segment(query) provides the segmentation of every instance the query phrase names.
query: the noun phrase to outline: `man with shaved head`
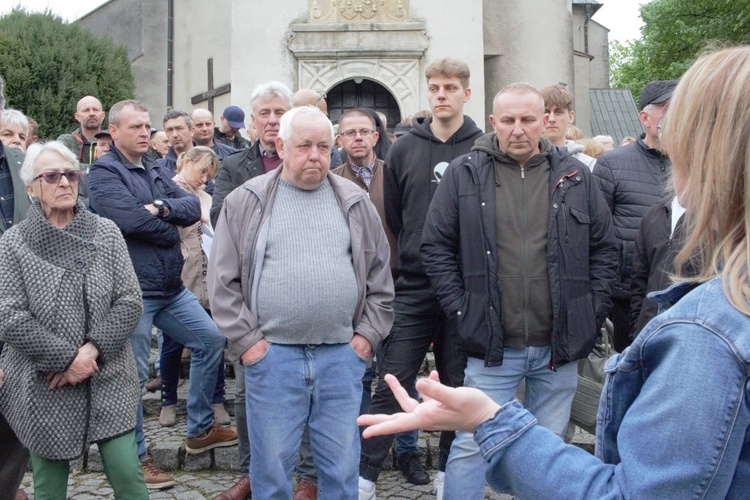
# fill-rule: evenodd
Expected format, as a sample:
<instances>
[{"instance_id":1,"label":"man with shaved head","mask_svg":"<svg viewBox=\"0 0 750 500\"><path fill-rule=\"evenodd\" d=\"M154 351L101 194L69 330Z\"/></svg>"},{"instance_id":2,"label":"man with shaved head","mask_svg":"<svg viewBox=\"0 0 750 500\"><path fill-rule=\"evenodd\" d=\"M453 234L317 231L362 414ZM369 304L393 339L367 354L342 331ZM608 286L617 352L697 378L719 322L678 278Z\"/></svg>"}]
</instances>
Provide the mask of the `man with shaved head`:
<instances>
[{"instance_id":1,"label":"man with shaved head","mask_svg":"<svg viewBox=\"0 0 750 500\"><path fill-rule=\"evenodd\" d=\"M525 380L526 394L525 405L542 425L562 437L566 431L576 387L578 361L589 354L612 304L610 295L617 268L617 252L610 212L588 167L543 136L548 122L543 95L527 84L519 83L507 86L495 96L490 121L494 131L477 139L471 152L452 161L445 170L429 207L421 240L422 261L447 317L456 322L461 348L468 356L463 385L480 389L501 405L513 399L520 382ZM471 433L457 432L446 466L444 499L483 498L487 465Z\"/></svg>"},{"instance_id":2,"label":"man with shaved head","mask_svg":"<svg viewBox=\"0 0 750 500\"><path fill-rule=\"evenodd\" d=\"M208 109L198 108L191 113L192 125L191 131L193 140L196 145L208 147L212 149L217 155L220 162L223 162L224 158L230 154L236 152L236 149L214 140L215 125L212 113Z\"/></svg>"},{"instance_id":3,"label":"man with shaved head","mask_svg":"<svg viewBox=\"0 0 750 500\"><path fill-rule=\"evenodd\" d=\"M58 140L62 142L75 154L82 166L87 166L93 163L96 157L96 134L100 132L105 116L101 102L95 96L86 96L78 101L74 116L76 121L80 124L79 128L69 134L64 134L58 137Z\"/></svg>"}]
</instances>

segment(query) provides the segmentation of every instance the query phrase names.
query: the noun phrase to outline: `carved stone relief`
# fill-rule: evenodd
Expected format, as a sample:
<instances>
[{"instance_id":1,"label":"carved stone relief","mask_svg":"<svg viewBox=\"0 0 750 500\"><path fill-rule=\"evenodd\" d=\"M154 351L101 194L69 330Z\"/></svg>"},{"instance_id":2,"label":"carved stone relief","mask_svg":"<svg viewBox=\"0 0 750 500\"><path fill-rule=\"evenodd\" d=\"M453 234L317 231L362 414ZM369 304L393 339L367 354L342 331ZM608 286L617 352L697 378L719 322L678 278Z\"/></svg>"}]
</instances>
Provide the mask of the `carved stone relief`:
<instances>
[{"instance_id":1,"label":"carved stone relief","mask_svg":"<svg viewBox=\"0 0 750 500\"><path fill-rule=\"evenodd\" d=\"M402 22L409 20L409 0L308 0L309 22L318 23L329 23L333 22L344 23Z\"/></svg>"}]
</instances>

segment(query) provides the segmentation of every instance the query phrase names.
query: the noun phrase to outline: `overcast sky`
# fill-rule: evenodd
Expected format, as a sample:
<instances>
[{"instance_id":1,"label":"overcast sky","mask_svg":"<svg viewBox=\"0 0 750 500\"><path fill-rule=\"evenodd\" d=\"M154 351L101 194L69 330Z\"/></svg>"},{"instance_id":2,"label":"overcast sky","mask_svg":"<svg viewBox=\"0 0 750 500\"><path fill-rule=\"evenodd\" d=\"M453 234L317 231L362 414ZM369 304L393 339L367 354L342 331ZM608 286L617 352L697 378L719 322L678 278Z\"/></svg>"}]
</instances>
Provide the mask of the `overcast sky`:
<instances>
[{"instance_id":1,"label":"overcast sky","mask_svg":"<svg viewBox=\"0 0 750 500\"><path fill-rule=\"evenodd\" d=\"M639 30L641 23L638 10L640 4L647 3L648 0L600 0L603 5L592 19L610 29L610 40L618 40L623 41L641 37ZM108 0L0 0L0 15L7 13L16 5L20 4L31 12L42 11L48 8L54 13L71 22L89 12ZM530 3L534 0L525 0Z\"/></svg>"}]
</instances>

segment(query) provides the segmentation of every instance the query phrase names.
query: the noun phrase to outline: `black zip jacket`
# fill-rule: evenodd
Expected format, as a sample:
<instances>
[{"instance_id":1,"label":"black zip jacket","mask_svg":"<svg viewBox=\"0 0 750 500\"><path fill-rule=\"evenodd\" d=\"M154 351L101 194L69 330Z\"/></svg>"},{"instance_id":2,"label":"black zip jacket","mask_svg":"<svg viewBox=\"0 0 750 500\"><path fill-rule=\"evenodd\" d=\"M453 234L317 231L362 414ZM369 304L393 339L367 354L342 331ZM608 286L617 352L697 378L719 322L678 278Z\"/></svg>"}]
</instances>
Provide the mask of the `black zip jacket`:
<instances>
[{"instance_id":1,"label":"black zip jacket","mask_svg":"<svg viewBox=\"0 0 750 500\"><path fill-rule=\"evenodd\" d=\"M494 159L484 151L474 151L453 161L446 171L431 203L425 224L421 247L423 262L446 315L456 318L461 347L470 356L484 359L485 366L500 366L503 360L503 337L501 303L502 284L497 277ZM552 147L548 154L550 166L549 191L550 195L547 255L553 314L551 368L586 357L594 345L601 326L611 307L611 284L616 277L617 251L610 213L588 167L568 155L567 151Z\"/></svg>"}]
</instances>

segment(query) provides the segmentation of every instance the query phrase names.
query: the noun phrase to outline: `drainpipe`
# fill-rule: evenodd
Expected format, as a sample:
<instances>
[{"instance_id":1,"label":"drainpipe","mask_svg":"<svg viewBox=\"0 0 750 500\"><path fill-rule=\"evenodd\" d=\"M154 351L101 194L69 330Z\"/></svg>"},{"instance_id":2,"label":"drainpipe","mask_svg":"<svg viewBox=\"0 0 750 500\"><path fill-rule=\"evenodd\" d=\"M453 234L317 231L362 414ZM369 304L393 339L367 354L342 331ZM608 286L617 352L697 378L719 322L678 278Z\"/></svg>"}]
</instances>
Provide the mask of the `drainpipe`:
<instances>
[{"instance_id":1,"label":"drainpipe","mask_svg":"<svg viewBox=\"0 0 750 500\"><path fill-rule=\"evenodd\" d=\"M173 80L174 58L174 0L168 0L168 12L167 43L167 108L172 110L173 104Z\"/></svg>"},{"instance_id":2,"label":"drainpipe","mask_svg":"<svg viewBox=\"0 0 750 500\"><path fill-rule=\"evenodd\" d=\"M593 7L590 3L586 3L584 7L586 14L586 18L584 22L584 50L586 54L589 54L589 47L588 26L589 22L592 16Z\"/></svg>"}]
</instances>

